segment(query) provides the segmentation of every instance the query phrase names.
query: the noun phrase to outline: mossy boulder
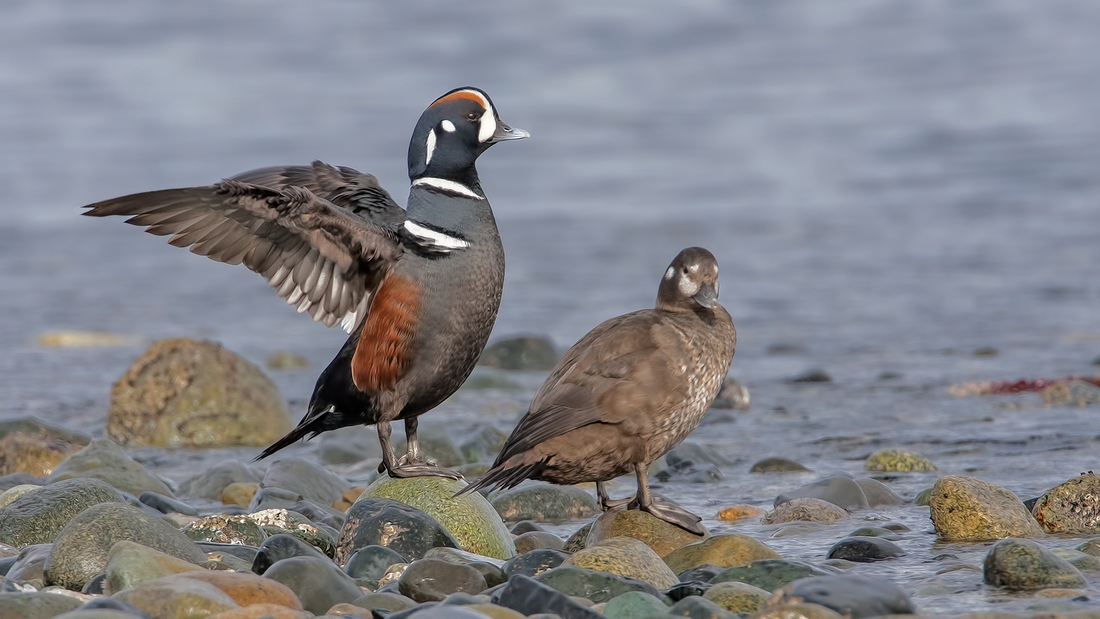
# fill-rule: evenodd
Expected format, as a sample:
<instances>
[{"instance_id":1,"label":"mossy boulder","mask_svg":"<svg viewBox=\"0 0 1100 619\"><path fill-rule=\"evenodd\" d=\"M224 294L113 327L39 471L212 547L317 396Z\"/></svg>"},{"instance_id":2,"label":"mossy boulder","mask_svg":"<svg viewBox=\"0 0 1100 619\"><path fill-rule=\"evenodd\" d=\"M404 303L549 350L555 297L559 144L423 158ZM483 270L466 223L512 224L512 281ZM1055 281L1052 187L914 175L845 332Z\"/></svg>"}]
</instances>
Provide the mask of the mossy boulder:
<instances>
[{"instance_id":1,"label":"mossy boulder","mask_svg":"<svg viewBox=\"0 0 1100 619\"><path fill-rule=\"evenodd\" d=\"M693 534L677 526L664 521L644 511L616 509L603 513L591 524L586 545L591 546L603 540L618 537L629 537L642 541L662 557L683 546L700 541L706 537ZM567 541L566 548L570 547Z\"/></svg>"},{"instance_id":2,"label":"mossy boulder","mask_svg":"<svg viewBox=\"0 0 1100 619\"><path fill-rule=\"evenodd\" d=\"M726 582L743 582L768 591L774 591L793 581L804 578L829 575L836 572L831 569L823 569L810 564L798 561L782 559L766 559L751 562L745 565L729 568L710 579L715 584Z\"/></svg>"},{"instance_id":3,"label":"mossy boulder","mask_svg":"<svg viewBox=\"0 0 1100 619\"><path fill-rule=\"evenodd\" d=\"M939 468L927 458L917 453L898 449L882 449L872 454L865 462L865 469L869 471L882 472L936 472Z\"/></svg>"},{"instance_id":4,"label":"mossy boulder","mask_svg":"<svg viewBox=\"0 0 1100 619\"><path fill-rule=\"evenodd\" d=\"M617 537L601 541L573 554L564 564L606 572L650 583L658 589L668 589L679 582L675 574L648 545L641 541L627 537Z\"/></svg>"},{"instance_id":5,"label":"mossy boulder","mask_svg":"<svg viewBox=\"0 0 1100 619\"><path fill-rule=\"evenodd\" d=\"M715 603L724 609L734 613L755 612L761 609L770 597L770 592L742 582L728 581L713 586L704 593L703 597Z\"/></svg>"},{"instance_id":6,"label":"mossy boulder","mask_svg":"<svg viewBox=\"0 0 1100 619\"><path fill-rule=\"evenodd\" d=\"M20 548L32 544L52 543L71 520L86 509L96 504L108 502L123 503L123 497L107 483L94 478L79 478L60 482L31 491L21 496L0 510L0 542Z\"/></svg>"},{"instance_id":7,"label":"mossy boulder","mask_svg":"<svg viewBox=\"0 0 1100 619\"><path fill-rule=\"evenodd\" d=\"M152 548L197 565L206 561L206 556L198 546L167 522L128 504L108 502L98 504L88 508L71 520L58 536L44 570L47 584L54 584L73 590L79 590L94 576L106 571L110 549L119 541L127 540Z\"/></svg>"},{"instance_id":8,"label":"mossy boulder","mask_svg":"<svg viewBox=\"0 0 1100 619\"><path fill-rule=\"evenodd\" d=\"M930 494L930 504L931 518L938 536L944 540L957 541L981 541L1015 537L1025 538L1042 536L1042 530L1018 497L1006 489L991 483L965 476L945 476L938 479Z\"/></svg>"},{"instance_id":9,"label":"mossy boulder","mask_svg":"<svg viewBox=\"0 0 1100 619\"><path fill-rule=\"evenodd\" d=\"M138 496L143 492L150 491L174 498L172 490L162 481L129 456L115 443L107 438L94 441L56 466L46 482L50 484L69 479L80 478L93 478L102 480L117 489Z\"/></svg>"},{"instance_id":10,"label":"mossy boulder","mask_svg":"<svg viewBox=\"0 0 1100 619\"><path fill-rule=\"evenodd\" d=\"M599 512L595 498L587 491L579 487L548 484L533 484L504 492L494 497L491 503L503 520L510 522L529 520L540 522L562 522L567 520L588 518Z\"/></svg>"},{"instance_id":11,"label":"mossy boulder","mask_svg":"<svg viewBox=\"0 0 1100 619\"><path fill-rule=\"evenodd\" d=\"M1039 497L1032 509L1035 519L1044 530L1051 533L1087 534L1100 533L1100 477L1091 471L1071 479L1048 491Z\"/></svg>"},{"instance_id":12,"label":"mossy boulder","mask_svg":"<svg viewBox=\"0 0 1100 619\"><path fill-rule=\"evenodd\" d=\"M516 554L511 535L493 506L478 493L472 492L456 497L452 496L467 485L466 481L437 477L391 478L383 476L368 486L360 498L388 498L405 504L427 513L440 522L453 536L463 550L490 557L507 560Z\"/></svg>"},{"instance_id":13,"label":"mossy boulder","mask_svg":"<svg viewBox=\"0 0 1100 619\"><path fill-rule=\"evenodd\" d=\"M1079 571L1066 560L1032 540L1008 538L1000 541L989 551L983 565L983 578L987 584L1012 590L1036 590L1050 588L1086 588L1088 583Z\"/></svg>"},{"instance_id":14,"label":"mossy boulder","mask_svg":"<svg viewBox=\"0 0 1100 619\"><path fill-rule=\"evenodd\" d=\"M676 549L664 557L664 561L674 573L678 574L697 565L710 564L725 568L743 565L757 560L782 558L779 554L766 545L749 536L736 534L714 536Z\"/></svg>"},{"instance_id":15,"label":"mossy boulder","mask_svg":"<svg viewBox=\"0 0 1100 619\"><path fill-rule=\"evenodd\" d=\"M213 342L179 338L155 342L112 387L106 430L109 437L124 445L139 446L206 448L238 446L266 446L294 428L294 422L274 383L256 366Z\"/></svg>"},{"instance_id":16,"label":"mossy boulder","mask_svg":"<svg viewBox=\"0 0 1100 619\"><path fill-rule=\"evenodd\" d=\"M586 599L594 603L602 603L629 591L639 591L656 596L661 595L651 583L606 572L573 566L563 565L538 574L534 580L570 596Z\"/></svg>"},{"instance_id":17,"label":"mossy boulder","mask_svg":"<svg viewBox=\"0 0 1100 619\"><path fill-rule=\"evenodd\" d=\"M46 423L36 417L30 417L0 422L0 476L23 472L39 478L48 476L56 465L91 442L89 435Z\"/></svg>"}]
</instances>

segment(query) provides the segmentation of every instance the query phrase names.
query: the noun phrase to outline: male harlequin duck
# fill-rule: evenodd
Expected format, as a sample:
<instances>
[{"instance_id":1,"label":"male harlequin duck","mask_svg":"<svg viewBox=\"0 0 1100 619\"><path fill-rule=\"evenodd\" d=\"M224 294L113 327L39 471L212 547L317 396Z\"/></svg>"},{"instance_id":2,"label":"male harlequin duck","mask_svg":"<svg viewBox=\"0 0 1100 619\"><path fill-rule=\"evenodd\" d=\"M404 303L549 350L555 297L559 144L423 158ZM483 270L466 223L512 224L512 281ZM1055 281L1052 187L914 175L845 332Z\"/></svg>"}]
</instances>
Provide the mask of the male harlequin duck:
<instances>
[{"instance_id":1,"label":"male harlequin duck","mask_svg":"<svg viewBox=\"0 0 1100 619\"><path fill-rule=\"evenodd\" d=\"M271 167L248 172L210 186L139 193L89 205L85 216L125 215L154 235L172 235L168 243L225 263L241 264L262 275L284 300L328 326L339 323L352 335L317 381L306 415L293 431L263 451L257 459L266 457L302 438L349 425L376 424L383 453L382 467L395 477L430 475L460 477L457 473L428 462L420 452L416 434L418 416L436 407L459 388L470 374L496 320L504 277L504 254L493 213L479 183L474 161L494 143L528 137L527 132L504 125L487 93L468 87L453 90L435 100L421 115L409 144L408 167L411 185L406 211L400 208L372 175L315 161L311 166ZM391 446L391 421L405 420L408 451L399 461Z\"/></svg>"},{"instance_id":2,"label":"male harlequin duck","mask_svg":"<svg viewBox=\"0 0 1100 619\"><path fill-rule=\"evenodd\" d=\"M588 333L565 354L535 396L530 407L508 439L490 471L459 493L493 485L508 489L527 479L544 480L561 485L595 481L601 510L627 504L694 533L703 534L700 518L674 505L654 500L647 485L647 467L694 431L715 398L728 371L735 350L736 333L730 314L718 303L718 266L715 257L706 249L695 247L682 250L669 266L660 285L655 308L635 312L607 320ZM638 489L636 498L610 501L603 482L631 472L637 476Z\"/></svg>"}]
</instances>

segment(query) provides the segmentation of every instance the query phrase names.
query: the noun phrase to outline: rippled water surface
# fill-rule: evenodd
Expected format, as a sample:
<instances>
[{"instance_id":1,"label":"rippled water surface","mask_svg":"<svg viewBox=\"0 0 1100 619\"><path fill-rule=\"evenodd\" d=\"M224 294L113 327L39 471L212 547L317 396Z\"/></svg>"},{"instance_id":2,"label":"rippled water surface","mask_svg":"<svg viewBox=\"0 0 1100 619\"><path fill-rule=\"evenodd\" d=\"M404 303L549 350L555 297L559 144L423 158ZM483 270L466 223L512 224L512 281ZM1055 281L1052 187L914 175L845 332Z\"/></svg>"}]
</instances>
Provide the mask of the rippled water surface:
<instances>
[{"instance_id":1,"label":"rippled water surface","mask_svg":"<svg viewBox=\"0 0 1100 619\"><path fill-rule=\"evenodd\" d=\"M722 268L722 301L735 317L741 339L732 371L752 392L753 408L693 436L730 460L721 483L669 485L660 490L703 515L712 530L748 532L788 556L820 561L831 544L866 519L895 519L910 526L900 559L855 569L892 578L928 613L1100 606L1100 592L1076 602L1007 595L981 585L981 572L964 569L937 576L945 552L978 569L988 545L936 543L926 509L912 506L855 514L854 520L802 536L769 539L771 528L713 521L717 508L742 501L769 507L774 496L834 470L859 474L866 455L881 447L906 447L927 454L946 472L978 476L1029 497L1098 464L1098 408L1043 408L1037 396L953 398L946 387L962 381L1093 374L1100 351L1100 5L1092 2L866 2L516 3L186 2L13 0L0 9L0 299L0 419L32 414L102 436L110 386L145 346L84 349L36 348L37 335L55 329L103 330L152 340L179 335L215 339L259 364L277 349L305 354L310 370L272 373L297 415L304 411L314 379L344 338L290 311L253 273L196 258L126 225L76 217L82 204L134 191L208 183L249 168L323 160L372 172L402 201L407 137L424 105L451 87L474 83L491 93L504 119L533 133L531 140L497 146L480 159L482 181L498 215L508 257L508 276L496 336L527 332L549 335L564 348L604 318L652 304L661 271L681 247L701 244L716 253ZM520 390L460 392L423 421L473 429L483 423L509 430L544 376L519 373ZM223 458L250 458L255 450L196 452L136 450L147 466L177 481ZM748 475L750 463L773 454L793 458L815 470L813 475ZM815 366L831 374L833 383L797 386L784 379ZM934 473L890 480L908 498L934 482ZM1049 538L1047 545L1073 547L1080 539ZM775 344L794 354L768 354ZM1000 354L974 356L984 346Z\"/></svg>"}]
</instances>

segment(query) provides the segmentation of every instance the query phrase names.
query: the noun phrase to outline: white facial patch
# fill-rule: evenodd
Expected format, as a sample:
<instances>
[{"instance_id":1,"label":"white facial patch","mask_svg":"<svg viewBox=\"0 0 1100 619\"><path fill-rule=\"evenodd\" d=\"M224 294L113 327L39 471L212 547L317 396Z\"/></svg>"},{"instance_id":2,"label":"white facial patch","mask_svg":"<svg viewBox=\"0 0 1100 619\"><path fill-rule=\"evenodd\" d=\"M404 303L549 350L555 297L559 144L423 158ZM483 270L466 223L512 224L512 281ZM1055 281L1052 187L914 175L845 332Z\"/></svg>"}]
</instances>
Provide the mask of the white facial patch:
<instances>
[{"instance_id":1,"label":"white facial patch","mask_svg":"<svg viewBox=\"0 0 1100 619\"><path fill-rule=\"evenodd\" d=\"M689 275L683 275L680 280L678 286L680 293L685 296L693 296L699 291L700 285L691 279Z\"/></svg>"},{"instance_id":2,"label":"white facial patch","mask_svg":"<svg viewBox=\"0 0 1100 619\"><path fill-rule=\"evenodd\" d=\"M479 143L484 143L490 139L497 130L497 125L494 112L491 106L486 101L486 109L479 121L479 128L478 139Z\"/></svg>"},{"instance_id":3,"label":"white facial patch","mask_svg":"<svg viewBox=\"0 0 1100 619\"><path fill-rule=\"evenodd\" d=\"M437 137L434 129L429 132L426 142L426 155L425 166L429 165L436 146Z\"/></svg>"},{"instance_id":4,"label":"white facial patch","mask_svg":"<svg viewBox=\"0 0 1100 619\"><path fill-rule=\"evenodd\" d=\"M453 133L456 129L455 125L449 120L444 119L441 123L441 127L444 131L449 133Z\"/></svg>"},{"instance_id":5,"label":"white facial patch","mask_svg":"<svg viewBox=\"0 0 1100 619\"><path fill-rule=\"evenodd\" d=\"M675 267L671 266L670 266L666 272L664 276L664 280L668 280L672 278L675 272Z\"/></svg>"}]
</instances>

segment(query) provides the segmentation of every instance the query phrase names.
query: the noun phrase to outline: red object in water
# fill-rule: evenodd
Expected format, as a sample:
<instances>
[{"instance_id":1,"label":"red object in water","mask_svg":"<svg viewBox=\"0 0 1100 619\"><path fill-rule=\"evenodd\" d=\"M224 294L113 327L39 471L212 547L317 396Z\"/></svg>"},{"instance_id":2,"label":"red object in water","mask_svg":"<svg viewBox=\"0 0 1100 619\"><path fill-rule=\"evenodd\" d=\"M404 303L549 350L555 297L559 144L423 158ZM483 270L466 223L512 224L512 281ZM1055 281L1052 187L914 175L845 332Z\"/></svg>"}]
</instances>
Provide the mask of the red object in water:
<instances>
[{"instance_id":1,"label":"red object in water","mask_svg":"<svg viewBox=\"0 0 1100 619\"><path fill-rule=\"evenodd\" d=\"M1015 381L1001 381L991 383L990 394L1012 394L1026 392L1039 392L1053 384L1062 382L1079 381L1088 382L1100 388L1100 377L1081 377L1072 376L1061 379L1033 379L1035 380L1022 379Z\"/></svg>"}]
</instances>

